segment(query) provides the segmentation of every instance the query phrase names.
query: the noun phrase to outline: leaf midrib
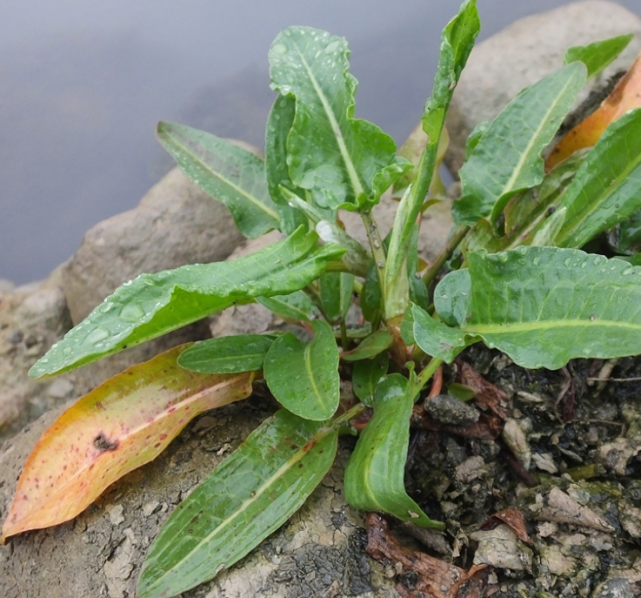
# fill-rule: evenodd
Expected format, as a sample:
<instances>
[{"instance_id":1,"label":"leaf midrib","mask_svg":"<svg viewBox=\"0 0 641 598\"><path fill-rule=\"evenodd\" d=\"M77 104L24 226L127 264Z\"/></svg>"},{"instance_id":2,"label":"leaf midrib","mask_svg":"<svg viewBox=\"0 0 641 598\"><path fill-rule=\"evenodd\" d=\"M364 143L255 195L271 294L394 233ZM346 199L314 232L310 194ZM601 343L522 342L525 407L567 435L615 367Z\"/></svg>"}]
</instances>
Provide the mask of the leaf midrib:
<instances>
[{"instance_id":1,"label":"leaf midrib","mask_svg":"<svg viewBox=\"0 0 641 598\"><path fill-rule=\"evenodd\" d=\"M342 132L328 100L313 73L303 54L296 43L292 42L294 47L320 100L337 141L341 155L349 176L350 182L357 197L364 193L364 191L354 165L348 152Z\"/></svg>"},{"instance_id":2,"label":"leaf midrib","mask_svg":"<svg viewBox=\"0 0 641 598\"><path fill-rule=\"evenodd\" d=\"M221 521L221 523L198 543L195 548L187 553L169 570L161 577L156 580L152 585L148 586L149 589L157 588L166 577L173 571L179 568L181 564L190 559L195 552L204 546L211 543L211 538L220 532L224 528L232 523L259 500L264 493L268 491L271 486L281 478L300 461L303 457L310 452L304 448L311 442L315 442L315 446L325 439L328 435L335 431L330 427L325 427L317 431L308 441L303 447L299 448L293 456L288 460L252 494L251 498L243 501L240 508L234 511L232 515Z\"/></svg>"},{"instance_id":3,"label":"leaf midrib","mask_svg":"<svg viewBox=\"0 0 641 598\"><path fill-rule=\"evenodd\" d=\"M527 322L500 324L471 324L461 328L461 332L472 334L506 334L522 332L531 332L541 330L583 327L602 328L600 329L615 328L633 330L641 332L641 323L637 324L612 320L604 320L595 318L594 320L579 319L539 320L532 322Z\"/></svg>"},{"instance_id":4,"label":"leaf midrib","mask_svg":"<svg viewBox=\"0 0 641 598\"><path fill-rule=\"evenodd\" d=\"M172 144L187 155L198 164L221 182L227 185L257 207L262 210L272 218L278 222L279 220L279 215L258 199L248 193L240 187L225 177L220 173L214 170L196 154L192 151L188 145L181 144L172 137L166 136L165 141L168 144Z\"/></svg>"}]
</instances>

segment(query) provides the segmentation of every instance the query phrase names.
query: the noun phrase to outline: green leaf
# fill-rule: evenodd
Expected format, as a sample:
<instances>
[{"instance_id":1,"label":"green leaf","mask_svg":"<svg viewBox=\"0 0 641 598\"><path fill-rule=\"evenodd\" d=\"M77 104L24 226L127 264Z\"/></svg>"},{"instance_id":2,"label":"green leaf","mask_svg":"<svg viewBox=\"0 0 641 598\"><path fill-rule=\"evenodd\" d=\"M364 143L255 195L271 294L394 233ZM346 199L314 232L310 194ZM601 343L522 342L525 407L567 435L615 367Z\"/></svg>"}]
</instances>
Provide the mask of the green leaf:
<instances>
[{"instance_id":1,"label":"green leaf","mask_svg":"<svg viewBox=\"0 0 641 598\"><path fill-rule=\"evenodd\" d=\"M338 433L318 423L303 420L283 409L267 420L199 486L174 511L152 544L142 568L137 590L139 598L156 598L174 596L214 577L222 570L231 566L264 540L299 509L332 465L336 453Z\"/></svg>"},{"instance_id":2,"label":"green leaf","mask_svg":"<svg viewBox=\"0 0 641 598\"><path fill-rule=\"evenodd\" d=\"M311 321L320 317L320 312L308 295L301 290L287 295L280 295L269 297L257 297L256 301L280 317L287 320L302 321Z\"/></svg>"},{"instance_id":3,"label":"green leaf","mask_svg":"<svg viewBox=\"0 0 641 598\"><path fill-rule=\"evenodd\" d=\"M470 306L469 305L471 297L471 280L469 270L465 269L460 269L452 272L446 275L439 283L435 289L434 294L434 307L443 322L449 326L456 326L463 327L467 323Z\"/></svg>"},{"instance_id":4,"label":"green leaf","mask_svg":"<svg viewBox=\"0 0 641 598\"><path fill-rule=\"evenodd\" d=\"M300 340L291 332L285 334L276 339L269 350L264 363L264 374L268 387L275 397L286 409L303 418L317 421L326 420L334 414L338 406L340 395L340 381L338 372L339 354L332 329L326 322L316 321L311 324L315 336L309 344Z\"/></svg>"},{"instance_id":5,"label":"green leaf","mask_svg":"<svg viewBox=\"0 0 641 598\"><path fill-rule=\"evenodd\" d=\"M287 162L287 155L286 142L295 114L295 98L279 95L271 109L267 120L265 146L265 172L269 193L277 205L280 216L281 231L286 234L290 234L300 226L307 224L307 220L301 212L290 205L279 189L284 187L296 192L300 191L290 180Z\"/></svg>"},{"instance_id":6,"label":"green leaf","mask_svg":"<svg viewBox=\"0 0 641 598\"><path fill-rule=\"evenodd\" d=\"M391 374L378 385L374 400L374 415L359 438L345 472L345 498L352 507L362 510L388 513L403 521L410 521L419 526L443 529L443 524L431 520L407 494L404 485L404 474L409 442L409 422L414 402L409 390L408 380L399 374Z\"/></svg>"},{"instance_id":7,"label":"green leaf","mask_svg":"<svg viewBox=\"0 0 641 598\"><path fill-rule=\"evenodd\" d=\"M479 339L467 334L456 328L451 328L433 318L425 311L417 305L411 304L406 313L401 328L401 334L404 341L408 345L416 343L426 354L440 359L447 363L451 363L464 348L478 340Z\"/></svg>"},{"instance_id":8,"label":"green leaf","mask_svg":"<svg viewBox=\"0 0 641 598\"><path fill-rule=\"evenodd\" d=\"M380 286L377 273L375 266L371 266L363 285L363 289L360 296L360 305L363 316L366 321L373 322L376 317L380 312L382 307L382 298Z\"/></svg>"},{"instance_id":9,"label":"green leaf","mask_svg":"<svg viewBox=\"0 0 641 598\"><path fill-rule=\"evenodd\" d=\"M353 118L356 81L348 72L348 47L344 39L319 30L306 27L289 27L278 35L269 52L272 87L283 95L296 97L295 114L287 140L289 174L294 185L310 191L315 204L325 208L337 209L342 206L351 209L375 205L381 194L406 167L400 163L395 154L396 148L392 139L371 123Z\"/></svg>"},{"instance_id":10,"label":"green leaf","mask_svg":"<svg viewBox=\"0 0 641 598\"><path fill-rule=\"evenodd\" d=\"M568 208L564 226L555 240L560 247L580 247L601 232L609 229L630 217L641 208L641 109L636 109L626 113L608 127L578 170L572 183L568 186L557 208Z\"/></svg>"},{"instance_id":11,"label":"green leaf","mask_svg":"<svg viewBox=\"0 0 641 598\"><path fill-rule=\"evenodd\" d=\"M345 318L350 306L353 293L353 287L354 277L352 274L339 272L329 272L324 274L320 278L320 296L323 310L327 318L333 321Z\"/></svg>"},{"instance_id":12,"label":"green leaf","mask_svg":"<svg viewBox=\"0 0 641 598\"><path fill-rule=\"evenodd\" d=\"M432 94L426 103L422 120L423 129L428 136L428 141L419 162L417 175L412 185L399 203L391 235L384 274L384 302L386 319L390 320L404 314L410 299L410 286L407 273L407 257L410 250L411 237L422 205L428 192L436 167L439 144L445 118L454 90L471 51L480 28L480 24L475 0L466 0L461 6L458 14L444 29L441 39L439 61Z\"/></svg>"},{"instance_id":13,"label":"green leaf","mask_svg":"<svg viewBox=\"0 0 641 598\"><path fill-rule=\"evenodd\" d=\"M386 352L378 355L372 359L361 360L354 363L352 375L352 384L354 394L367 406L372 407L374 399L375 391L380 381L384 378L387 373L389 364L389 358Z\"/></svg>"},{"instance_id":14,"label":"green leaf","mask_svg":"<svg viewBox=\"0 0 641 598\"><path fill-rule=\"evenodd\" d=\"M602 256L591 255L579 250L547 247L521 247L514 250L495 254L471 253L468 258L471 293L469 300L469 320L461 328L462 332L480 337L491 348L498 348L523 367L557 369L563 367L571 358L613 358L641 354L641 269L617 258L609 260ZM441 297L439 304L435 303L437 311L446 301Z\"/></svg>"},{"instance_id":15,"label":"green leaf","mask_svg":"<svg viewBox=\"0 0 641 598\"><path fill-rule=\"evenodd\" d=\"M581 61L586 65L588 74L588 80L592 79L611 63L628 45L635 35L627 34L596 42L583 46L576 46L569 48L566 52L564 62L568 64L575 61Z\"/></svg>"},{"instance_id":16,"label":"green leaf","mask_svg":"<svg viewBox=\"0 0 641 598\"><path fill-rule=\"evenodd\" d=\"M271 336L249 334L208 339L194 345L182 353L178 359L178 366L191 371L214 374L237 373L261 370L265 356L274 340Z\"/></svg>"},{"instance_id":17,"label":"green leaf","mask_svg":"<svg viewBox=\"0 0 641 598\"><path fill-rule=\"evenodd\" d=\"M497 220L510 197L520 191L538 185L544 178L544 162L541 156L542 151L552 140L564 118L572 106L586 79L586 68L581 62L574 62L551 74L517 95L491 123L478 142L469 159L460 170L463 193L462 198L453 204L452 213L456 223L472 225L482 218L490 218L493 223Z\"/></svg>"},{"instance_id":18,"label":"green leaf","mask_svg":"<svg viewBox=\"0 0 641 598\"><path fill-rule=\"evenodd\" d=\"M367 337L351 352L342 354L342 359L346 361L356 361L373 358L392 346L393 342L393 338L390 332L386 329L380 329Z\"/></svg>"},{"instance_id":19,"label":"green leaf","mask_svg":"<svg viewBox=\"0 0 641 598\"><path fill-rule=\"evenodd\" d=\"M612 248L618 253L630 255L637 254L641 249L641 211L634 213L627 219L616 227L608 235L608 240Z\"/></svg>"},{"instance_id":20,"label":"green leaf","mask_svg":"<svg viewBox=\"0 0 641 598\"><path fill-rule=\"evenodd\" d=\"M286 294L301 289L319 276L326 268L327 262L342 255L344 249L329 245L317 248L317 234L300 229L288 237L249 256L230 261L186 266L154 274L144 274L120 287L99 306L82 322L74 328L31 368L29 376L36 377L61 373L94 361L104 356L161 335L234 305L249 303L256 297Z\"/></svg>"},{"instance_id":21,"label":"green leaf","mask_svg":"<svg viewBox=\"0 0 641 598\"><path fill-rule=\"evenodd\" d=\"M173 123L160 122L157 129L157 137L166 150L174 157L182 171L209 195L225 204L229 209L240 232L248 238L257 238L272 229L279 227L279 216L277 208L269 195L265 179L264 163L258 156L225 140L208 133Z\"/></svg>"},{"instance_id":22,"label":"green leaf","mask_svg":"<svg viewBox=\"0 0 641 598\"><path fill-rule=\"evenodd\" d=\"M489 127L491 121L480 121L474 128L469 135L466 141L465 152L465 160L467 161L478 144L483 135Z\"/></svg>"}]
</instances>

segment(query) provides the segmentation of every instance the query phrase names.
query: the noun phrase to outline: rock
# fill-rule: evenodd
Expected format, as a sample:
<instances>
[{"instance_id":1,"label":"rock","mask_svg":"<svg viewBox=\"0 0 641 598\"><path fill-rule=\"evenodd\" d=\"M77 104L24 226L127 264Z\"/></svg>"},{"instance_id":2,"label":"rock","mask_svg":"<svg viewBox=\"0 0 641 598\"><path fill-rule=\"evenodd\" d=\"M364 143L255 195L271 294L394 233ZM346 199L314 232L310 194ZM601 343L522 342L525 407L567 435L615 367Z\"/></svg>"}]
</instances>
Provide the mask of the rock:
<instances>
[{"instance_id":1,"label":"rock","mask_svg":"<svg viewBox=\"0 0 641 598\"><path fill-rule=\"evenodd\" d=\"M446 123L452 142L445 161L451 172L457 172L463 162L465 143L470 132L480 122L493 119L500 111L521 89L534 83L563 65L564 52L571 46L584 45L618 35L632 33L637 35L618 59L590 83L580 98L585 98L591 89L600 89L616 71L627 69L641 49L641 19L617 3L598 0L585 0L521 19L476 46L472 52L455 91Z\"/></svg>"},{"instance_id":2,"label":"rock","mask_svg":"<svg viewBox=\"0 0 641 598\"><path fill-rule=\"evenodd\" d=\"M175 507L196 485L270 413L263 404L251 399L209 413L207 426L191 425L154 461L129 474L111 487L87 510L72 521L52 528L30 532L11 538L6 546L0 548L0 597L13 598L100 596L115 597L133 596L137 577L150 543ZM349 452L343 445L339 451L337 463L303 507L278 531L234 567L218 575L217 579L181 595L187 598L265 596L287 598L298 596L350 596L391 598L398 597L392 580L385 578L383 567L365 556L364 515L345 505L342 486L343 469ZM0 518L5 516L23 463L41 432L51 424L62 409L47 414L9 442L0 451L0 467L6 482L0 486Z\"/></svg>"},{"instance_id":3,"label":"rock","mask_svg":"<svg viewBox=\"0 0 641 598\"><path fill-rule=\"evenodd\" d=\"M40 380L30 380L27 375L28 370L39 357L71 327L71 322L62 288L59 268L44 282L20 286L8 292L0 292L0 441L16 432L27 423L68 398L72 384L67 378Z\"/></svg>"},{"instance_id":4,"label":"rock","mask_svg":"<svg viewBox=\"0 0 641 598\"><path fill-rule=\"evenodd\" d=\"M6 279L0 278L0 294L5 293L11 291L15 288L15 284L12 282Z\"/></svg>"},{"instance_id":5,"label":"rock","mask_svg":"<svg viewBox=\"0 0 641 598\"><path fill-rule=\"evenodd\" d=\"M117 215L101 222L88 231L79 250L64 266L62 274L63 288L74 325L79 322L108 295L124 282L144 272L152 273L191 263L206 263L225 259L244 238L238 232L226 207L203 192L184 176L180 170L174 169L149 191L135 209Z\"/></svg>"}]
</instances>

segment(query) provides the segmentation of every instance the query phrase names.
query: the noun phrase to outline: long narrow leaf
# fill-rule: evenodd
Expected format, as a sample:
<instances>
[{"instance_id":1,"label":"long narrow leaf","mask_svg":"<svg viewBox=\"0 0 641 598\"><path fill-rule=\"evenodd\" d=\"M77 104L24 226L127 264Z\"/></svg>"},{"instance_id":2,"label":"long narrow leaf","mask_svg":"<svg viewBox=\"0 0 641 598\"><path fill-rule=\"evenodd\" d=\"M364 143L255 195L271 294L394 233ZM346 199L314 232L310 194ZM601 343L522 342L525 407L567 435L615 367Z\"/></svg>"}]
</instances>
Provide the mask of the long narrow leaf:
<instances>
[{"instance_id":1,"label":"long narrow leaf","mask_svg":"<svg viewBox=\"0 0 641 598\"><path fill-rule=\"evenodd\" d=\"M564 62L568 64L574 61L582 61L587 67L588 80L592 79L611 63L628 45L635 35L632 34L626 34L599 41L583 46L575 46L568 49L565 55Z\"/></svg>"},{"instance_id":2,"label":"long narrow leaf","mask_svg":"<svg viewBox=\"0 0 641 598\"><path fill-rule=\"evenodd\" d=\"M384 276L385 297L383 302L388 321L403 314L409 302L410 290L406 265L407 255L415 249L410 247L413 229L429 188L437 166L438 151L446 114L455 88L480 30L480 23L475 0L467 0L462 4L457 16L445 27L441 39L439 61L433 91L425 106L422 122L423 129L428 138L418 165L418 172L410 189L402 198L397 211L391 236Z\"/></svg>"},{"instance_id":3,"label":"long narrow leaf","mask_svg":"<svg viewBox=\"0 0 641 598\"><path fill-rule=\"evenodd\" d=\"M332 464L337 450L337 432L324 428L323 424L303 420L284 410L267 420L195 490L179 505L152 544L138 581L138 595L142 598L150 598L174 596L212 578L220 571L231 566L277 529L297 510L320 482Z\"/></svg>"},{"instance_id":4,"label":"long narrow leaf","mask_svg":"<svg viewBox=\"0 0 641 598\"><path fill-rule=\"evenodd\" d=\"M82 322L74 328L31 368L29 376L36 377L60 373L91 362L104 356L164 334L233 305L248 303L256 297L286 294L303 288L323 272L329 260L339 258L345 251L341 248L330 245L317 248L317 234L300 229L289 237L249 256L232 261L185 266L155 274L144 274L120 287L99 306Z\"/></svg>"},{"instance_id":5,"label":"long narrow leaf","mask_svg":"<svg viewBox=\"0 0 641 598\"><path fill-rule=\"evenodd\" d=\"M374 400L374 415L362 433L345 471L345 497L350 505L361 510L377 511L391 514L403 521L411 521L421 527L443 528L443 524L431 520L407 494L404 485L404 474L409 442L409 421L413 405L413 399L410 394L407 379L399 374L391 374L378 385Z\"/></svg>"},{"instance_id":6,"label":"long narrow leaf","mask_svg":"<svg viewBox=\"0 0 641 598\"><path fill-rule=\"evenodd\" d=\"M580 247L601 232L610 229L618 223L627 220L632 214L641 209L641 107L627 113L609 126L581 166L559 202L557 209L567 208L565 224L556 238L556 243L562 247Z\"/></svg>"},{"instance_id":7,"label":"long narrow leaf","mask_svg":"<svg viewBox=\"0 0 641 598\"><path fill-rule=\"evenodd\" d=\"M208 133L173 123L160 122L157 129L157 136L160 142L175 159L183 172L212 197L224 203L229 209L240 232L250 238L255 238L279 226L279 216L278 211L268 192L263 161L256 155L225 140Z\"/></svg>"},{"instance_id":8,"label":"long narrow leaf","mask_svg":"<svg viewBox=\"0 0 641 598\"><path fill-rule=\"evenodd\" d=\"M551 142L563 119L570 109L586 80L586 67L580 62L574 62L551 74L517 95L494 120L482 136L465 165L460 170L463 193L462 198L454 203L452 211L455 221L459 224L473 225L483 217L496 221L511 196L520 191L538 185L544 177L544 163L540 153Z\"/></svg>"},{"instance_id":9,"label":"long narrow leaf","mask_svg":"<svg viewBox=\"0 0 641 598\"><path fill-rule=\"evenodd\" d=\"M149 361L131 368L105 382L64 412L39 440L26 463L18 483L14 500L3 526L3 538L28 530L42 528L68 521L84 510L111 484L132 470L152 460L161 453L190 420L200 413L248 397L252 390L252 372L236 375L207 375L190 372L178 366L176 360L184 349L184 345L161 354Z\"/></svg>"}]
</instances>

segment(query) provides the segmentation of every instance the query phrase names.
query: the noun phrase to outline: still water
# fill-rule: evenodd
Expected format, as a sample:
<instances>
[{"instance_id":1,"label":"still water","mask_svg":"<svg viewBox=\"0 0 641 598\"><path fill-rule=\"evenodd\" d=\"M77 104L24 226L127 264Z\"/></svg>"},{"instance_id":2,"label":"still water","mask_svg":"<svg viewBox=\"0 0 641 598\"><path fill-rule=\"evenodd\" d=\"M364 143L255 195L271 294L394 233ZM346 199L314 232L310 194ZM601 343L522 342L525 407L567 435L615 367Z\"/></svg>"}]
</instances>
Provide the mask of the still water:
<instances>
[{"instance_id":1,"label":"still water","mask_svg":"<svg viewBox=\"0 0 641 598\"><path fill-rule=\"evenodd\" d=\"M350 41L352 71L359 80L356 115L374 121L401 143L416 123L431 87L441 29L457 10L459 0L269 0L239 0L224 3L207 0L111 0L107 2L28 0L19 3L0 0L0 276L19 284L42 278L76 250L86 230L102 219L135 206L144 193L171 165L153 138L157 120L172 120L262 145L264 121L274 97L267 76L267 50L279 30L291 24L310 25L344 36ZM481 40L519 18L566 3L558 0L478 0L483 26ZM619 3L641 15L640 0L624 0Z\"/></svg>"}]
</instances>

